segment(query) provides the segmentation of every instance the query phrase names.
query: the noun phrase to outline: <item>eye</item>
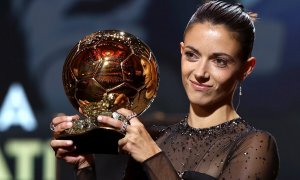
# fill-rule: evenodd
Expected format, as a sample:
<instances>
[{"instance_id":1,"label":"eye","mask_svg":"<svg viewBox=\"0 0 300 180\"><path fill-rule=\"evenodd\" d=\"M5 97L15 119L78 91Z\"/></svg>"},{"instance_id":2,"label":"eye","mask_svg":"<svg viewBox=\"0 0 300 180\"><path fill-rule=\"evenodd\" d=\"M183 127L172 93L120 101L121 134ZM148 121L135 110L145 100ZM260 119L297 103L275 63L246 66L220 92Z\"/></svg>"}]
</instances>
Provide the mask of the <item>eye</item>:
<instances>
[{"instance_id":1,"label":"eye","mask_svg":"<svg viewBox=\"0 0 300 180\"><path fill-rule=\"evenodd\" d=\"M227 67L228 65L228 60L227 60L223 58L218 58L214 59L214 61L218 67L223 68Z\"/></svg>"},{"instance_id":2,"label":"eye","mask_svg":"<svg viewBox=\"0 0 300 180\"><path fill-rule=\"evenodd\" d=\"M186 60L193 61L197 60L198 57L194 52L190 51L185 51L184 54L184 56L188 59Z\"/></svg>"}]
</instances>

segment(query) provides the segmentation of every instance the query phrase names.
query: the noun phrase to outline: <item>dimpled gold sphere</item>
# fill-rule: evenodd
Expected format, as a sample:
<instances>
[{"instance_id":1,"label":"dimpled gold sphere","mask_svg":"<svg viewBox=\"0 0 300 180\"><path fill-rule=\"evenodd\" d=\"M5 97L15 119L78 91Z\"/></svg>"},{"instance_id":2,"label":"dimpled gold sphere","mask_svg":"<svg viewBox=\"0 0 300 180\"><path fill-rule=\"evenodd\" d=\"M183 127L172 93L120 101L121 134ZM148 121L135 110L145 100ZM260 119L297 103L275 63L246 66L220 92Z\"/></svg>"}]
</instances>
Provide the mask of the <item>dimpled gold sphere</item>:
<instances>
[{"instance_id":1,"label":"dimpled gold sphere","mask_svg":"<svg viewBox=\"0 0 300 180\"><path fill-rule=\"evenodd\" d=\"M123 31L115 30L105 30L90 34L78 42L71 51L66 60L63 69L63 83L66 94L74 107L78 110L80 109L85 116L96 116L103 113L112 112L122 107L129 109L135 112L139 115L146 110L154 99L157 93L159 80L158 67L155 57L149 47L139 39L133 35Z\"/></svg>"},{"instance_id":2,"label":"dimpled gold sphere","mask_svg":"<svg viewBox=\"0 0 300 180\"><path fill-rule=\"evenodd\" d=\"M145 43L135 36L127 32L116 30L102 30L104 31L95 32L81 39L72 49L66 59L63 69L62 76L65 93L73 106L86 117L73 123L73 127L65 131L59 136L66 138L70 136L83 134L96 128L113 129L97 122L96 117L100 115L104 115L111 116L113 112L120 108L125 108L134 112L138 115L142 114L150 105L153 101L157 93L159 82L159 75L157 62L150 48Z\"/></svg>"}]
</instances>

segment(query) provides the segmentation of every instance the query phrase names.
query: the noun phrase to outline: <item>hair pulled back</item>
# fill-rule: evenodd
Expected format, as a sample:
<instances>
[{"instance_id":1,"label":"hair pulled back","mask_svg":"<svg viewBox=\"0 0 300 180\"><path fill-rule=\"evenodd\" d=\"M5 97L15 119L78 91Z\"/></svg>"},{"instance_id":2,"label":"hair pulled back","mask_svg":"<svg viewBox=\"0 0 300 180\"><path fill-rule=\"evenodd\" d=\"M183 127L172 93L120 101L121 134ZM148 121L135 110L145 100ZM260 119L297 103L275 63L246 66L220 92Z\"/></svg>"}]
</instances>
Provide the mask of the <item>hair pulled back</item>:
<instances>
[{"instance_id":1,"label":"hair pulled back","mask_svg":"<svg viewBox=\"0 0 300 180\"><path fill-rule=\"evenodd\" d=\"M208 22L217 25L224 25L231 31L235 33L235 37L241 46L240 55L242 61L246 61L250 57L252 52L255 35L255 29L254 22L256 18L256 14L249 12L245 12L242 4L231 4L226 2L220 1L210 1L205 3L199 7L193 15L188 23L184 33L184 37L189 30L194 24L199 23L203 23Z\"/></svg>"}]
</instances>

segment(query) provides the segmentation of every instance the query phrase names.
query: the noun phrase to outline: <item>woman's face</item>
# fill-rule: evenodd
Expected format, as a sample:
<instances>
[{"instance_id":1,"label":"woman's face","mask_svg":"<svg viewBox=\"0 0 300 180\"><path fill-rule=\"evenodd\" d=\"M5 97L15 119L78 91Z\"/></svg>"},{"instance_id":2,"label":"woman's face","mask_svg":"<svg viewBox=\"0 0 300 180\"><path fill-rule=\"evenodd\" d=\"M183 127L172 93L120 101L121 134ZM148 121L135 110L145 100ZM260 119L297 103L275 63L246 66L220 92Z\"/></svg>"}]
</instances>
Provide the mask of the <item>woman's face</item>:
<instances>
[{"instance_id":1,"label":"woman's face","mask_svg":"<svg viewBox=\"0 0 300 180\"><path fill-rule=\"evenodd\" d=\"M192 26L186 34L184 41L181 45L181 52L182 56L181 60L182 70L182 78L183 84L189 99L192 104L196 104L202 106L213 106L227 103L231 103L233 92L238 82L243 79L244 70L243 65L238 56L240 49L239 43L233 36L234 34L226 29L225 25L215 25L208 23L197 23Z\"/></svg>"}]
</instances>

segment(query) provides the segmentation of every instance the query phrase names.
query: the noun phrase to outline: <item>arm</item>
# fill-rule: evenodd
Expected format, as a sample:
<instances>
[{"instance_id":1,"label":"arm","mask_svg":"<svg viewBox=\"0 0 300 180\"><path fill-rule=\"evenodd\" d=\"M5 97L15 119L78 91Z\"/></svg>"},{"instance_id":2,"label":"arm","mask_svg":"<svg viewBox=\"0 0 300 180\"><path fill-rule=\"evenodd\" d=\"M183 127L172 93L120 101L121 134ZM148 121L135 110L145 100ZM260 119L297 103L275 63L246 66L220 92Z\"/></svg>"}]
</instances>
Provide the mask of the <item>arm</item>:
<instances>
[{"instance_id":1,"label":"arm","mask_svg":"<svg viewBox=\"0 0 300 180\"><path fill-rule=\"evenodd\" d=\"M130 119L130 125L128 125L126 129L126 133L125 137L119 140L119 150L124 152L132 157L128 163L124 179L144 179L157 180L170 179L175 180L180 178L177 173L172 164L153 139L142 123L138 120L139 119L135 117ZM121 129L122 125L122 122L111 118L106 116L102 116L97 119L102 123L107 124L116 128L117 129ZM131 114L131 111L124 109L120 109L117 111L125 116Z\"/></svg>"},{"instance_id":2,"label":"arm","mask_svg":"<svg viewBox=\"0 0 300 180\"><path fill-rule=\"evenodd\" d=\"M219 179L231 177L242 179L276 179L279 167L279 159L277 149L276 141L269 133L261 131L256 131L249 134L240 141L229 155L229 157L226 162L227 163L224 167L223 173L220 175Z\"/></svg>"},{"instance_id":3,"label":"arm","mask_svg":"<svg viewBox=\"0 0 300 180\"><path fill-rule=\"evenodd\" d=\"M153 156L146 160L142 163L143 168L147 175L149 179L154 180L162 180L166 179L179 180L181 179L171 163L167 157L164 152L161 151L161 152Z\"/></svg>"},{"instance_id":4,"label":"arm","mask_svg":"<svg viewBox=\"0 0 300 180\"><path fill-rule=\"evenodd\" d=\"M131 180L140 179L147 180L145 179L154 180L166 180L164 179L180 180L184 179L185 180L215 180L217 179L213 177L206 174L201 173L194 171L187 171L183 174L179 175L178 174L173 166L167 157L164 152L161 151L161 152L146 160L141 164L137 162L132 159L129 160L125 175L124 180Z\"/></svg>"},{"instance_id":5,"label":"arm","mask_svg":"<svg viewBox=\"0 0 300 180\"><path fill-rule=\"evenodd\" d=\"M129 159L125 173L124 180L138 180L136 179L161 180L170 179L175 180L179 180L181 179L177 173L167 157L166 157L165 153L161 151L148 159L141 163L136 161L132 158Z\"/></svg>"}]
</instances>

